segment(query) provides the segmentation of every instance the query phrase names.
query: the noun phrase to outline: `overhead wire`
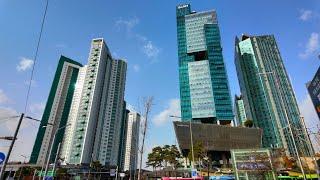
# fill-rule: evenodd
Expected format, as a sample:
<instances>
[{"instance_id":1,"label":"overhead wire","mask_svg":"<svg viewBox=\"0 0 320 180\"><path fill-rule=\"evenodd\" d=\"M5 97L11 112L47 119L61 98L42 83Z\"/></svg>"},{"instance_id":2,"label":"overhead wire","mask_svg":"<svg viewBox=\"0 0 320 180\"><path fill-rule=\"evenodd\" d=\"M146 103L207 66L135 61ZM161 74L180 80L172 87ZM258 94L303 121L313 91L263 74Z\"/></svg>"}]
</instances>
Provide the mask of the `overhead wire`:
<instances>
[{"instance_id":1,"label":"overhead wire","mask_svg":"<svg viewBox=\"0 0 320 180\"><path fill-rule=\"evenodd\" d=\"M34 78L34 74L36 63L38 59L38 56L40 44L42 37L44 26L47 15L48 8L49 2L49 0L46 0L46 3L44 13L42 18L40 31L38 37L35 54L34 55L32 69L30 78L28 84L28 89L27 91L25 105L24 110L24 114L28 113L27 112L27 111L29 100L32 84ZM28 121L26 122L30 124L30 125L36 128L37 128L34 124Z\"/></svg>"},{"instance_id":2,"label":"overhead wire","mask_svg":"<svg viewBox=\"0 0 320 180\"><path fill-rule=\"evenodd\" d=\"M50 0L46 0L45 10L42 19L41 26L38 38L36 49L34 56L32 68L30 79L29 81L25 104L24 111L25 114L27 111L28 104L31 90L32 83L34 76L35 66L37 61L38 55L40 44L42 37L44 26L47 14L48 7L49 1Z\"/></svg>"}]
</instances>

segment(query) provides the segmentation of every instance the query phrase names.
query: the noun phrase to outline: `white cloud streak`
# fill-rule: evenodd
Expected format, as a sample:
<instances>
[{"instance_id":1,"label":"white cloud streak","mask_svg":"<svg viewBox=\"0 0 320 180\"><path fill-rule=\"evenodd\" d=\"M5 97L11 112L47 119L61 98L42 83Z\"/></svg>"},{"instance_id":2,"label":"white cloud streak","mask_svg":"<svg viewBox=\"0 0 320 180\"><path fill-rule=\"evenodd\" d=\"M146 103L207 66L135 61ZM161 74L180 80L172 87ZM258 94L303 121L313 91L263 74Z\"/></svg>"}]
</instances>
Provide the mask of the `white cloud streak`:
<instances>
[{"instance_id":1,"label":"white cloud streak","mask_svg":"<svg viewBox=\"0 0 320 180\"><path fill-rule=\"evenodd\" d=\"M34 117L34 118L41 119L43 112L45 108L45 103L41 102L42 103L37 103L31 104L29 108L30 110L30 111Z\"/></svg>"},{"instance_id":2,"label":"white cloud streak","mask_svg":"<svg viewBox=\"0 0 320 180\"><path fill-rule=\"evenodd\" d=\"M1 88L0 90L0 104L5 104L10 102L11 101L8 97Z\"/></svg>"},{"instance_id":3,"label":"white cloud streak","mask_svg":"<svg viewBox=\"0 0 320 180\"><path fill-rule=\"evenodd\" d=\"M151 41L146 41L148 42L144 45L142 49L144 54L149 58L156 58L158 55L160 51L160 49L154 45Z\"/></svg>"},{"instance_id":4,"label":"white cloud streak","mask_svg":"<svg viewBox=\"0 0 320 180\"><path fill-rule=\"evenodd\" d=\"M309 56L313 55L319 50L320 46L319 37L319 33L317 33L313 32L313 34L312 32L308 40L308 41L305 46L305 50L304 52L299 54L299 57L303 59L307 59Z\"/></svg>"},{"instance_id":5,"label":"white cloud streak","mask_svg":"<svg viewBox=\"0 0 320 180\"><path fill-rule=\"evenodd\" d=\"M134 64L136 65L133 65L133 68L134 72L139 72L140 70L140 66L138 64Z\"/></svg>"},{"instance_id":6,"label":"white cloud streak","mask_svg":"<svg viewBox=\"0 0 320 180\"><path fill-rule=\"evenodd\" d=\"M161 49L155 45L152 41L145 36L137 33L133 32L133 28L139 24L140 22L140 21L137 17L133 17L133 18L125 20L126 19L120 18L115 22L115 26L119 29L124 28L129 36L130 37L134 37L141 45L141 50L143 54L145 54L146 57L154 62L157 57L161 51Z\"/></svg>"},{"instance_id":7,"label":"white cloud streak","mask_svg":"<svg viewBox=\"0 0 320 180\"><path fill-rule=\"evenodd\" d=\"M312 18L314 13L310 10L301 9L300 12L300 14L299 19L303 21L307 21L311 19Z\"/></svg>"},{"instance_id":8,"label":"white cloud streak","mask_svg":"<svg viewBox=\"0 0 320 180\"><path fill-rule=\"evenodd\" d=\"M31 80L31 87L37 87L38 85L37 81L33 80ZM27 80L23 83L27 86L29 86L30 82L30 80Z\"/></svg>"},{"instance_id":9,"label":"white cloud streak","mask_svg":"<svg viewBox=\"0 0 320 180\"><path fill-rule=\"evenodd\" d=\"M171 115L179 117L181 113L180 110L180 100L178 99L171 99L168 104L166 108L162 111L156 115L155 115L153 119L153 123L157 126L161 126L170 122L174 120L181 120L178 118L173 118L169 116Z\"/></svg>"},{"instance_id":10,"label":"white cloud streak","mask_svg":"<svg viewBox=\"0 0 320 180\"><path fill-rule=\"evenodd\" d=\"M31 68L34 62L33 60L23 57L21 57L20 60L19 64L16 66L16 70L20 72L23 71L25 71Z\"/></svg>"},{"instance_id":11,"label":"white cloud streak","mask_svg":"<svg viewBox=\"0 0 320 180\"><path fill-rule=\"evenodd\" d=\"M137 17L133 17L133 18L126 20L122 19L124 18L119 18L116 22L115 24L117 28L118 26L119 30L122 26L123 27L127 30L126 31L130 33L133 28L138 24L139 24L139 20L140 21Z\"/></svg>"}]
</instances>

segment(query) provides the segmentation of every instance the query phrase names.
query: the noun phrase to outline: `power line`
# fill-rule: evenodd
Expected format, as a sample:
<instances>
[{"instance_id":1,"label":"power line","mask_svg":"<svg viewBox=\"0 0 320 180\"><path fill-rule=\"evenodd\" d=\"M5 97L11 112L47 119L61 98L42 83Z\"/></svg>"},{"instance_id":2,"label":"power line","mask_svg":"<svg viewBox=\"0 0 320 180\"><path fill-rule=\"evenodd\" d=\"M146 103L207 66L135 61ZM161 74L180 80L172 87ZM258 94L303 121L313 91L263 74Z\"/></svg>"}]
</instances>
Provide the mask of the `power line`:
<instances>
[{"instance_id":1,"label":"power line","mask_svg":"<svg viewBox=\"0 0 320 180\"><path fill-rule=\"evenodd\" d=\"M0 119L0 121L3 121L4 119L4 121L15 118L18 118L20 116L12 116L8 117L4 117Z\"/></svg>"},{"instance_id":2,"label":"power line","mask_svg":"<svg viewBox=\"0 0 320 180\"><path fill-rule=\"evenodd\" d=\"M35 66L37 60L39 48L42 36L44 25L47 13L48 6L49 2L49 0L46 0L46 4L44 14L42 19L41 26L38 39L36 49L34 56L34 62L33 64L30 78L27 92L25 105L24 112L25 113L26 113L28 105L29 98L31 89L32 82L34 74Z\"/></svg>"}]
</instances>

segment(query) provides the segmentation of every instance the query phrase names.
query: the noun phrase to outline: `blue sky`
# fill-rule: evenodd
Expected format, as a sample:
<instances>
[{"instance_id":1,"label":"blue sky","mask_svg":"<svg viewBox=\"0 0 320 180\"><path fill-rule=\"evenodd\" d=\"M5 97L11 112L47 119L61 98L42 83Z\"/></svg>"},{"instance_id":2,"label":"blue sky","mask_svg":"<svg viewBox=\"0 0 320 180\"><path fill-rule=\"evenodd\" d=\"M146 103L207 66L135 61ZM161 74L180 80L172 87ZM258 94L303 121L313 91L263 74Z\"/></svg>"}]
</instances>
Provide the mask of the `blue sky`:
<instances>
[{"instance_id":1,"label":"blue sky","mask_svg":"<svg viewBox=\"0 0 320 180\"><path fill-rule=\"evenodd\" d=\"M171 144L175 142L171 120L168 115L179 115L179 99L175 6L181 3L190 3L193 10L200 11L215 9L218 15L222 40L224 59L226 64L232 96L239 91L234 62L234 37L243 33L258 35L267 34L275 34L284 62L293 84L301 110L309 124L313 127L318 121L306 92L305 83L312 78L320 64L317 58L320 49L320 2L316 0L301 1L297 0L271 0L267 1L245 0L240 1L234 0L227 1L200 0L191 1L155 0L126 1L94 0L87 1L81 0L50 0L46 23L38 57L28 110L28 114L40 118L50 89L58 59L61 54L85 64L87 61L91 39L101 37L105 39L114 57L127 59L128 67L125 98L130 105L138 107L139 98L153 95L155 100L151 118L147 141L147 151L157 144ZM0 113L2 118L23 110L29 76L42 16L45 2L40 0L21 1L17 0L0 0ZM24 122L14 154L15 159L21 159L20 154L29 155L38 126L36 122ZM0 135L9 135L17 120L5 121L0 120ZM0 151L6 151L8 143L0 142Z\"/></svg>"}]
</instances>

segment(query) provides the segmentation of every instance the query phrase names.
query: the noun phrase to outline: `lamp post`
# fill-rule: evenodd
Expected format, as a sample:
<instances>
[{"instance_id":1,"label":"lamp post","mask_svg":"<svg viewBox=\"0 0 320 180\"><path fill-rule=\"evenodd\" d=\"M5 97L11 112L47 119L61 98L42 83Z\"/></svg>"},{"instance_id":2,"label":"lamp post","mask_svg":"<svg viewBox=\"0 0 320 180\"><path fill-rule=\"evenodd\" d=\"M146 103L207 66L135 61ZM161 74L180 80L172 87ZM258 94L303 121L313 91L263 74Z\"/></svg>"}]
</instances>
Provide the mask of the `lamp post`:
<instances>
[{"instance_id":1,"label":"lamp post","mask_svg":"<svg viewBox=\"0 0 320 180\"><path fill-rule=\"evenodd\" d=\"M192 122L191 124L192 119L191 121L190 119L189 124L190 137L191 145L192 160L191 167L192 165L192 169L194 169L194 152L193 141L192 126ZM173 118L177 118L181 119L181 117L179 116L170 115L169 117Z\"/></svg>"},{"instance_id":2,"label":"lamp post","mask_svg":"<svg viewBox=\"0 0 320 180\"><path fill-rule=\"evenodd\" d=\"M42 175L44 167L46 162L44 161L42 164L39 177L38 176L38 180L42 179L40 178ZM52 126L55 124L51 123L46 123L48 124L41 127L44 128L48 126L48 125Z\"/></svg>"},{"instance_id":3,"label":"lamp post","mask_svg":"<svg viewBox=\"0 0 320 180\"><path fill-rule=\"evenodd\" d=\"M45 168L45 172L43 178L43 180L45 180L49 166L51 156L53 148L54 140L55 142L56 135L59 131L59 130L63 129L71 124L67 124L67 125L61 127L57 129L56 130L54 134L53 138L50 144L50 149L49 154L47 160L46 166ZM42 127L46 127L48 126L44 126Z\"/></svg>"},{"instance_id":4,"label":"lamp post","mask_svg":"<svg viewBox=\"0 0 320 180\"><path fill-rule=\"evenodd\" d=\"M284 105L284 102L282 97L281 94L279 96L280 98L281 107L284 108L284 112L287 125L288 123L289 134L290 132L290 137L293 143L294 150L297 156L298 161L301 171L303 175L303 178L306 180L306 177L302 164L298 149L296 145L296 144L292 129L291 124L288 117L287 110ZM265 75L269 75L271 74L274 79L275 83L276 81L275 85L276 85L278 90L280 89L280 85L277 83L279 83L277 78L275 72L271 71L268 72L258 73L260 76L260 74ZM279 92L281 93L281 91Z\"/></svg>"}]
</instances>

